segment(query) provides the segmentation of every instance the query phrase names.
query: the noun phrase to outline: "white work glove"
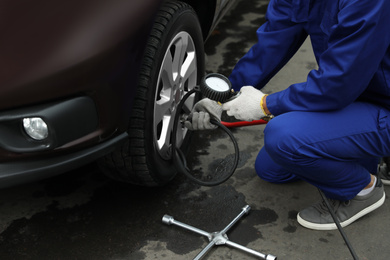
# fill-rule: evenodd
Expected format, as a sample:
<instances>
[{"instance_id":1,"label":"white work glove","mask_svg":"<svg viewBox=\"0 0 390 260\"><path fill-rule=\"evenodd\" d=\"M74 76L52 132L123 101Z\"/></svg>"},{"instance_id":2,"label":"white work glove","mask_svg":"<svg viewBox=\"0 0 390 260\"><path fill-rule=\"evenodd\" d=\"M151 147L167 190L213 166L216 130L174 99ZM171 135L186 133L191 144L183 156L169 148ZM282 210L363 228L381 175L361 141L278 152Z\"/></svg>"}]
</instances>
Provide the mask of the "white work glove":
<instances>
[{"instance_id":1,"label":"white work glove","mask_svg":"<svg viewBox=\"0 0 390 260\"><path fill-rule=\"evenodd\" d=\"M239 96L231 101L227 102L222 105L222 109L226 111L228 116L234 116L237 120L249 121L258 120L264 118L266 115L260 105L261 104L261 100L265 94L255 88L251 86L245 86L241 88Z\"/></svg>"},{"instance_id":2,"label":"white work glove","mask_svg":"<svg viewBox=\"0 0 390 260\"><path fill-rule=\"evenodd\" d=\"M187 121L184 122L185 126L190 130L209 130L217 128L217 126L211 123L209 118L212 118L218 121L221 121L222 110L222 106L215 101L205 98L196 103L189 116Z\"/></svg>"}]
</instances>

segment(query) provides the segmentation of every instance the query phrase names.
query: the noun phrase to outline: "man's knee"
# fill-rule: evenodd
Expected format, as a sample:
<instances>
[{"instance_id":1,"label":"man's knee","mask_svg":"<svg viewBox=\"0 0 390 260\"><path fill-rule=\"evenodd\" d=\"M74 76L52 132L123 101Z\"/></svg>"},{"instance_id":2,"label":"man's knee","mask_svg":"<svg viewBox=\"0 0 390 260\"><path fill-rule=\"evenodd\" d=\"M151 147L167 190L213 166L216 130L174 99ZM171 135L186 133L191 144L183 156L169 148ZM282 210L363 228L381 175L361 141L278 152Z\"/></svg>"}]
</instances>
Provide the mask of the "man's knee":
<instances>
[{"instance_id":1,"label":"man's knee","mask_svg":"<svg viewBox=\"0 0 390 260\"><path fill-rule=\"evenodd\" d=\"M272 165L272 162L268 155L264 149L262 149L259 153L256 159L255 164L255 170L257 174L262 180L273 183L277 178L274 173Z\"/></svg>"},{"instance_id":2,"label":"man's knee","mask_svg":"<svg viewBox=\"0 0 390 260\"><path fill-rule=\"evenodd\" d=\"M279 117L270 121L267 125L265 129L264 142L264 147L267 152L272 159L277 163L286 162L286 160L290 160L293 156L294 147L295 147L301 133L298 133L291 127L285 121L283 117Z\"/></svg>"},{"instance_id":3,"label":"man's knee","mask_svg":"<svg viewBox=\"0 0 390 260\"><path fill-rule=\"evenodd\" d=\"M258 176L263 180L272 183L284 183L294 181L296 181L298 178L284 169L279 165L274 162L269 156L265 149L261 149L261 150L258 155L255 162L255 169Z\"/></svg>"}]
</instances>

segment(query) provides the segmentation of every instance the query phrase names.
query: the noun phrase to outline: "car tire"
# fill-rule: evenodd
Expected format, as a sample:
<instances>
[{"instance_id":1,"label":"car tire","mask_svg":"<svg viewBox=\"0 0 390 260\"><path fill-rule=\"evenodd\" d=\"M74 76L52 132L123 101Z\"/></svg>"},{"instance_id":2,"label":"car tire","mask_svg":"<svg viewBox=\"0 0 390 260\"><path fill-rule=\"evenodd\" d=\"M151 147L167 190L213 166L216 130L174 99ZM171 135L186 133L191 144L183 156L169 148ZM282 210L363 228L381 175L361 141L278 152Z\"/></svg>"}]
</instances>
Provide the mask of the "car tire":
<instances>
[{"instance_id":1,"label":"car tire","mask_svg":"<svg viewBox=\"0 0 390 260\"><path fill-rule=\"evenodd\" d=\"M202 31L196 13L188 4L178 1L165 1L157 14L145 51L143 62L141 67L138 88L133 104L131 117L129 123L129 138L125 145L103 159L102 168L104 173L110 177L123 182L146 186L161 186L173 179L177 172L171 158L171 144L173 121L177 106L184 95L199 83L204 73L204 51ZM177 143L184 151L188 144L189 132L179 124ZM182 113L188 114L198 98L194 93L185 103Z\"/></svg>"}]
</instances>

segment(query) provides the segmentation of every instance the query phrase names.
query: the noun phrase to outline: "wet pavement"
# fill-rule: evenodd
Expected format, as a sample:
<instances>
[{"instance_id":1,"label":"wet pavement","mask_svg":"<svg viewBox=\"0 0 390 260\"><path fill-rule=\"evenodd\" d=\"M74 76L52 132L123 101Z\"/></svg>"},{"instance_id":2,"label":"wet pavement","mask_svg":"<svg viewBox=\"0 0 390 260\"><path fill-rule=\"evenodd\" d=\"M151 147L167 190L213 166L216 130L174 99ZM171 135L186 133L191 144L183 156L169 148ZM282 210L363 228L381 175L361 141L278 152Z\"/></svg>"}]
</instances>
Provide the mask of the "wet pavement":
<instances>
[{"instance_id":1,"label":"wet pavement","mask_svg":"<svg viewBox=\"0 0 390 260\"><path fill-rule=\"evenodd\" d=\"M175 226L169 226L162 223L162 218L166 213L178 220L208 232L220 231L238 214L245 205L250 205L252 209L227 234L230 240L265 254L272 254L281 259L303 260L308 259L353 259L338 231L314 231L303 228L296 221L297 212L320 199L318 191L312 186L304 182L279 185L264 182L257 177L253 167L256 156L263 144L263 125L232 129L240 147L240 161L237 170L231 179L217 187L202 187L192 183L180 174L168 186L157 188L146 188L117 183L104 177L94 163L55 178L6 189L0 190L0 259L108 259L113 260L132 259L136 260L151 259L193 259L208 243L207 238ZM264 15L268 1L242 0L221 22L206 45L208 72L218 72L228 75L236 62L256 40L255 30L264 22ZM388 244L390 204L387 200L383 206L345 229L347 235L360 259L388 259L390 255ZM196 133L187 159L191 170L212 172L222 167L228 167L232 160L232 144L224 132L216 131ZM292 60L265 87L264 92L269 93L282 89L293 83L304 81L309 70L317 68L308 40ZM259 259L242 251L221 245L213 247L204 259ZM384 188L390 195L390 187Z\"/></svg>"}]
</instances>

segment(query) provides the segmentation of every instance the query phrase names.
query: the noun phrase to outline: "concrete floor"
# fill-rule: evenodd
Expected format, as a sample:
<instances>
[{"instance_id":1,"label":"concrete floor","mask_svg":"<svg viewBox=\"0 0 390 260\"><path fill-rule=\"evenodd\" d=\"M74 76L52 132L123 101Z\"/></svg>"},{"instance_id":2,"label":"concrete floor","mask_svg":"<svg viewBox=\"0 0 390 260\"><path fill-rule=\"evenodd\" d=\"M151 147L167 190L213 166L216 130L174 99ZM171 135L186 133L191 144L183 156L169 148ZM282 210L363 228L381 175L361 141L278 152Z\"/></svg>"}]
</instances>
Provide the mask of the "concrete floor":
<instances>
[{"instance_id":1,"label":"concrete floor","mask_svg":"<svg viewBox=\"0 0 390 260\"><path fill-rule=\"evenodd\" d=\"M336 259L353 259L338 231L314 231L303 228L296 222L296 214L302 209L320 199L318 191L312 186L304 182L281 185L266 183L258 178L253 168L254 160L263 143L263 125L232 129L239 144L241 155L237 171L227 183L214 187L200 187L179 174L170 185L159 188L145 188L120 184L105 178L93 164L51 179L7 189L0 190L0 259L97 259L124 260L163 259L170 260L194 258L209 242L206 238L178 227L165 225L161 220L165 213L180 221L209 232L220 231L248 204L252 209L227 234L230 240L265 254L272 254L283 260ZM236 62L256 40L255 30L264 20L264 15L268 1L253 0L249 1L242 0L222 21L206 45L208 72L218 72L228 75ZM382 207L347 227L345 231L360 259L388 259L390 255L388 244L390 204L386 201ZM212 173L219 167L228 167L232 157L232 143L222 131L217 131L197 133L187 159L191 168ZM317 67L308 40L288 64L269 83L263 91L269 93L285 88L293 83L304 81L309 70ZM242 251L221 245L213 248L204 259L214 260L227 259L259 259ZM384 189L390 194L389 186Z\"/></svg>"}]
</instances>

